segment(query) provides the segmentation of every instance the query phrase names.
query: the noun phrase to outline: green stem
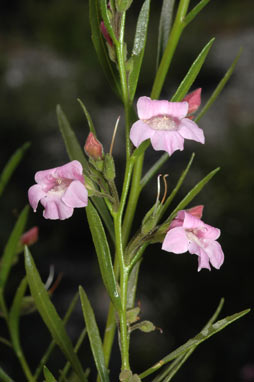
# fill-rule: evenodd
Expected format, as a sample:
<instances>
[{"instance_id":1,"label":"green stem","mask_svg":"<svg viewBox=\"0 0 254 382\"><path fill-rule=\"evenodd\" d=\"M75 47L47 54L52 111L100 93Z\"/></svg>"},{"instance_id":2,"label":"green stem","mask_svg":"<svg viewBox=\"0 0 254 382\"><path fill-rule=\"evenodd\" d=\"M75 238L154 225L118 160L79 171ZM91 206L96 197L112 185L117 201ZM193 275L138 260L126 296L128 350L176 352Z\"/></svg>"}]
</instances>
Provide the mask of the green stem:
<instances>
[{"instance_id":1,"label":"green stem","mask_svg":"<svg viewBox=\"0 0 254 382\"><path fill-rule=\"evenodd\" d=\"M121 348L122 366L122 370L130 370L129 359L129 335L128 331L126 315L127 299L128 275L128 268L125 263L124 254L124 250L122 230L122 218L130 183L134 162L131 158L127 160L124 181L121 198L118 211L115 213L114 217L115 237L116 255L119 263L120 273L120 283L121 297L122 307L121 311L118 311L119 316L120 330L120 342Z\"/></svg>"},{"instance_id":2,"label":"green stem","mask_svg":"<svg viewBox=\"0 0 254 382\"><path fill-rule=\"evenodd\" d=\"M181 35L185 26L184 21L185 16L188 10L190 0L180 0L176 16L168 42L155 78L151 94L151 99L158 99L160 95L165 79L173 57L176 48Z\"/></svg>"},{"instance_id":3,"label":"green stem","mask_svg":"<svg viewBox=\"0 0 254 382\"><path fill-rule=\"evenodd\" d=\"M137 160L135 164L133 172L131 188L129 197L123 222L123 240L124 246L126 245L130 232L132 224L135 214L138 200L141 190L140 183L140 179L142 175L142 174L144 155L141 155Z\"/></svg>"},{"instance_id":4,"label":"green stem","mask_svg":"<svg viewBox=\"0 0 254 382\"><path fill-rule=\"evenodd\" d=\"M110 302L109 308L106 325L104 334L103 343L103 349L105 362L105 366L108 367L110 359L112 348L113 343L115 334L116 326L115 313L115 309L112 303ZM118 258L119 257L115 256L114 267L114 271L116 279L117 281L119 277L119 265Z\"/></svg>"}]
</instances>

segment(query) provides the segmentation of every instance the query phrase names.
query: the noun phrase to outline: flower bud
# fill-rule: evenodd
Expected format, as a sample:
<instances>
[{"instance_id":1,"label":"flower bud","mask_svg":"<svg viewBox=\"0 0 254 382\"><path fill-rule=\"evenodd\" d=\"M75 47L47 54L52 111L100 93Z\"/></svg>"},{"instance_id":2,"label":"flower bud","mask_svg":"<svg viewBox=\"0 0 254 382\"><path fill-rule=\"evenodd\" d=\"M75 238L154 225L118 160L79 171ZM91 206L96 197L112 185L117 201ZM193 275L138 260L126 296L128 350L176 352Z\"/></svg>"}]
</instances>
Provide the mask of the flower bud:
<instances>
[{"instance_id":1,"label":"flower bud","mask_svg":"<svg viewBox=\"0 0 254 382\"><path fill-rule=\"evenodd\" d=\"M115 176L115 166L113 158L110 154L107 153L105 156L103 172L105 177L108 181L110 181L114 180Z\"/></svg>"},{"instance_id":2,"label":"flower bud","mask_svg":"<svg viewBox=\"0 0 254 382\"><path fill-rule=\"evenodd\" d=\"M103 21L101 21L100 25L100 29L103 36L107 42L112 48L113 46L113 42L107 30Z\"/></svg>"},{"instance_id":3,"label":"flower bud","mask_svg":"<svg viewBox=\"0 0 254 382\"><path fill-rule=\"evenodd\" d=\"M29 246L33 244L38 241L38 228L39 227L35 226L33 227L22 235L20 239L21 244L23 245L27 245Z\"/></svg>"},{"instance_id":4,"label":"flower bud","mask_svg":"<svg viewBox=\"0 0 254 382\"><path fill-rule=\"evenodd\" d=\"M103 147L102 145L97 139L92 132L90 132L87 138L86 142L84 146L84 149L86 153L89 157L90 158L94 160L101 160L103 157Z\"/></svg>"},{"instance_id":5,"label":"flower bud","mask_svg":"<svg viewBox=\"0 0 254 382\"><path fill-rule=\"evenodd\" d=\"M194 207L193 207L189 209L187 209L187 212L193 216L198 217L196 218L201 219L203 212L204 205L203 207L203 205L199 205Z\"/></svg>"},{"instance_id":6,"label":"flower bud","mask_svg":"<svg viewBox=\"0 0 254 382\"><path fill-rule=\"evenodd\" d=\"M182 101L184 101L188 102L189 105L188 114L191 114L195 112L199 107L201 103L201 93L202 89L200 87L192 92L186 95Z\"/></svg>"}]
</instances>

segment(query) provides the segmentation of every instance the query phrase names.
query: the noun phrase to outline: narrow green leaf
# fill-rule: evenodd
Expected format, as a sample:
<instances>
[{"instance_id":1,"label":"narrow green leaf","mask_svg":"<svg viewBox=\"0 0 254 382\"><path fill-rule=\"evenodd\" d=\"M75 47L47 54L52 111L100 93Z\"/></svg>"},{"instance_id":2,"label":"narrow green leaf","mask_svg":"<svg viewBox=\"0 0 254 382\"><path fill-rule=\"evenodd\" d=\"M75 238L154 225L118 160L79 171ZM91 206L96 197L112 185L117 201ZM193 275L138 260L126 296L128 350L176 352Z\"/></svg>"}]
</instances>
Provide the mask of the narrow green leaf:
<instances>
[{"instance_id":1,"label":"narrow green leaf","mask_svg":"<svg viewBox=\"0 0 254 382\"><path fill-rule=\"evenodd\" d=\"M53 338L52 340L48 347L46 351L40 360L39 364L34 374L35 381L36 380L37 380L43 368L43 367L47 362L56 344ZM79 296L78 291L73 298L63 319L64 326L65 325L66 325L69 319L71 314L77 303L79 298Z\"/></svg>"},{"instance_id":2,"label":"narrow green leaf","mask_svg":"<svg viewBox=\"0 0 254 382\"><path fill-rule=\"evenodd\" d=\"M100 269L103 281L112 302L117 310L121 309L121 301L114 273L110 251L106 235L99 215L96 210L90 201L87 211L87 215L89 226L92 236L98 259Z\"/></svg>"},{"instance_id":3,"label":"narrow green leaf","mask_svg":"<svg viewBox=\"0 0 254 382\"><path fill-rule=\"evenodd\" d=\"M133 1L134 0L116 0L116 7L119 12L126 12L131 5Z\"/></svg>"},{"instance_id":4,"label":"narrow green leaf","mask_svg":"<svg viewBox=\"0 0 254 382\"><path fill-rule=\"evenodd\" d=\"M230 78L241 55L242 51L242 49L241 48L237 55L232 64L225 74L224 76L215 89L211 96L198 115L195 119L196 122L200 120L200 119L207 111L212 105L219 95Z\"/></svg>"},{"instance_id":5,"label":"narrow green leaf","mask_svg":"<svg viewBox=\"0 0 254 382\"><path fill-rule=\"evenodd\" d=\"M131 60L131 69L128 78L128 88L130 100L132 101L135 95L138 80L143 58L146 41L149 18L150 4L150 0L145 0L140 11L138 18L135 35L132 53L130 60Z\"/></svg>"},{"instance_id":6,"label":"narrow green leaf","mask_svg":"<svg viewBox=\"0 0 254 382\"><path fill-rule=\"evenodd\" d=\"M163 215L166 211L174 198L179 190L183 182L189 171L195 156L195 154L193 153L187 165L187 166L181 175L175 187L169 196L166 200L161 211L160 216L161 218Z\"/></svg>"},{"instance_id":7,"label":"narrow green leaf","mask_svg":"<svg viewBox=\"0 0 254 382\"><path fill-rule=\"evenodd\" d=\"M72 129L68 120L60 105L57 105L56 111L58 120L59 128L63 138L68 155L71 160L77 160L82 164L84 173L88 175L88 163L85 157L84 153L81 148L74 132Z\"/></svg>"},{"instance_id":8,"label":"narrow green leaf","mask_svg":"<svg viewBox=\"0 0 254 382\"><path fill-rule=\"evenodd\" d=\"M0 381L3 382L14 382L14 380L6 374L4 370L0 367Z\"/></svg>"},{"instance_id":9,"label":"narrow green leaf","mask_svg":"<svg viewBox=\"0 0 254 382\"><path fill-rule=\"evenodd\" d=\"M14 171L20 162L28 148L29 148L31 143L27 142L18 149L11 157L5 166L0 176L0 197L3 192L8 182Z\"/></svg>"},{"instance_id":10,"label":"narrow green leaf","mask_svg":"<svg viewBox=\"0 0 254 382\"><path fill-rule=\"evenodd\" d=\"M113 29L110 14L110 12L108 8L108 1L106 0L98 0L99 2L100 6L101 16L105 25L106 29L108 33L114 42L115 38L115 34Z\"/></svg>"},{"instance_id":11,"label":"narrow green leaf","mask_svg":"<svg viewBox=\"0 0 254 382\"><path fill-rule=\"evenodd\" d=\"M57 382L57 381L53 375L45 365L43 368L43 370L44 376L46 380L46 382Z\"/></svg>"},{"instance_id":12,"label":"narrow green leaf","mask_svg":"<svg viewBox=\"0 0 254 382\"><path fill-rule=\"evenodd\" d=\"M109 382L108 370L105 365L104 355L103 350L102 343L97 324L95 318L93 310L84 289L80 285L79 289L82 309L87 330L91 348L98 373L101 382Z\"/></svg>"},{"instance_id":13,"label":"narrow green leaf","mask_svg":"<svg viewBox=\"0 0 254 382\"><path fill-rule=\"evenodd\" d=\"M31 294L33 297L38 310L44 322L51 334L55 341L71 364L73 368L79 377L81 381L86 381L82 367L78 358L74 351L71 341L65 329L63 321L60 318L54 306L51 301L42 281L39 274L29 250L26 246L25 249L25 265L27 276L28 283L30 288Z\"/></svg>"},{"instance_id":14,"label":"narrow green leaf","mask_svg":"<svg viewBox=\"0 0 254 382\"><path fill-rule=\"evenodd\" d=\"M85 157L84 153L81 148L74 132L71 127L69 122L66 116L59 105L58 105L56 110L59 124L59 128L63 138L69 158L72 160L78 160L82 164L85 175L89 176L88 169L88 163ZM113 240L113 232L114 232L112 219L110 215L103 199L97 197L93 197L92 199L102 218L107 228L111 235Z\"/></svg>"},{"instance_id":15,"label":"narrow green leaf","mask_svg":"<svg viewBox=\"0 0 254 382\"><path fill-rule=\"evenodd\" d=\"M193 188L182 200L170 215L168 219L163 224L160 228L160 230L166 229L164 228L168 226L175 216L176 216L177 212L185 208L200 192L203 188L213 177L220 169L219 167L212 171L195 186Z\"/></svg>"},{"instance_id":16,"label":"narrow green leaf","mask_svg":"<svg viewBox=\"0 0 254 382\"><path fill-rule=\"evenodd\" d=\"M180 355L185 353L192 348L197 346L209 338L223 329L230 324L247 314L251 309L247 309L240 312L226 317L223 319L218 321L212 325L207 328L205 328L197 335L188 341L183 345L179 347L168 355L163 358L158 362L138 376L142 379L156 371L160 368L167 363L171 361Z\"/></svg>"},{"instance_id":17,"label":"narrow green leaf","mask_svg":"<svg viewBox=\"0 0 254 382\"><path fill-rule=\"evenodd\" d=\"M190 356L196 348L198 346L195 346L189 350L184 354L182 354L175 359L164 371L155 377L152 381L153 382L169 382L181 367L184 363ZM217 318L222 309L222 308L224 304L224 298L221 298L221 299L214 313L211 318L210 318L206 324L203 329L204 330L211 326Z\"/></svg>"},{"instance_id":18,"label":"narrow green leaf","mask_svg":"<svg viewBox=\"0 0 254 382\"><path fill-rule=\"evenodd\" d=\"M89 0L89 14L90 24L92 35L92 41L100 63L108 82L119 97L121 98L121 89L118 77L116 73L108 56L108 51L104 41L103 42L103 37L100 28L100 22L102 21L100 17L99 10L98 0Z\"/></svg>"},{"instance_id":19,"label":"narrow green leaf","mask_svg":"<svg viewBox=\"0 0 254 382\"><path fill-rule=\"evenodd\" d=\"M3 293L4 288L10 272L16 252L17 245L23 232L28 218L29 206L26 206L20 214L11 234L8 240L4 250L3 255L1 259L0 270L0 293Z\"/></svg>"},{"instance_id":20,"label":"narrow green leaf","mask_svg":"<svg viewBox=\"0 0 254 382\"><path fill-rule=\"evenodd\" d=\"M160 17L159 25L158 38L157 57L156 64L156 68L158 68L160 60L161 57L166 47L169 36L170 31L172 22L173 11L175 2L175 0L163 0Z\"/></svg>"},{"instance_id":21,"label":"narrow green leaf","mask_svg":"<svg viewBox=\"0 0 254 382\"><path fill-rule=\"evenodd\" d=\"M96 133L92 119L87 109L81 99L78 98L77 100L81 106L84 113L86 117L89 127L90 131L96 136Z\"/></svg>"},{"instance_id":22,"label":"narrow green leaf","mask_svg":"<svg viewBox=\"0 0 254 382\"><path fill-rule=\"evenodd\" d=\"M186 16L184 20L185 27L195 18L208 3L211 0L201 0Z\"/></svg>"},{"instance_id":23,"label":"narrow green leaf","mask_svg":"<svg viewBox=\"0 0 254 382\"><path fill-rule=\"evenodd\" d=\"M171 99L172 102L181 101L184 97L194 82L199 73L208 54L216 38L212 38L205 46L200 53L191 66L186 75L182 81L173 97Z\"/></svg>"},{"instance_id":24,"label":"narrow green leaf","mask_svg":"<svg viewBox=\"0 0 254 382\"><path fill-rule=\"evenodd\" d=\"M19 329L20 311L22 300L24 296L27 286L27 282L26 277L24 277L21 282L19 286L15 295L13 303L10 310L9 319L9 323L10 333L14 350L15 350L16 354L21 353L22 353L22 350L20 342Z\"/></svg>"}]
</instances>

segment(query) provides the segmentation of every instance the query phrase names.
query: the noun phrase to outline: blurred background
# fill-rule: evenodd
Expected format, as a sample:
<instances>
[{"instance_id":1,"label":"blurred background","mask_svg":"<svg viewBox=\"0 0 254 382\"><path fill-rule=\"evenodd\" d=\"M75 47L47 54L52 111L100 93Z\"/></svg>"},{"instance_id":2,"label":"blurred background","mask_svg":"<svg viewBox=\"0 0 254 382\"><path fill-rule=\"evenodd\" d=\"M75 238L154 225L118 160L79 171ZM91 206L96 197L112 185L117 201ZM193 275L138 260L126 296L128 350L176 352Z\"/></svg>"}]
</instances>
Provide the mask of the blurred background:
<instances>
[{"instance_id":1,"label":"blurred background","mask_svg":"<svg viewBox=\"0 0 254 382\"><path fill-rule=\"evenodd\" d=\"M225 253L225 263L220 270L197 272L197 258L188 254L176 255L162 252L159 244L149 247L142 263L137 298L141 305L142 318L153 321L156 326L163 329L163 335L159 331L149 334L134 332L131 343L131 363L135 372L140 372L199 332L214 311L221 297L225 297L225 304L221 317L252 307L254 302L253 204L254 184L253 162L254 122L253 108L254 74L254 3L250 0L214 0L206 7L195 21L189 25L182 37L164 87L162 98L170 99L189 67L203 47L213 36L217 39L193 88L202 87L202 104L204 104L242 46L243 52L232 78L217 101L199 123L206 135L205 146L186 141L184 153L176 152L161 171L168 174L169 191L173 188L180 173L185 167L192 152L196 153L194 164L174 204L178 202L191 187L215 167L221 166L221 170L191 205L205 204L204 221L222 230L220 241ZM13 152L25 142L30 141L31 147L12 179L1 200L0 228L0 244L3 248L19 212L27 202L27 188L34 183L33 177L36 171L58 166L69 161L58 129L55 111L56 104L60 103L83 145L89 132L85 117L76 99L80 96L90 112L105 150L108 150L115 121L123 112L121 104L104 78L91 42L87 0L11 0L2 0L0 7L0 171ZM63 278L53 297L58 312L63 316L79 284L85 287L93 306L102 331L105 323L108 303L102 283L84 212L76 209L71 221L44 221L40 207L37 214L30 213L29 226L38 225L40 230L40 240L31 250L43 279L47 278L50 264L54 264L56 274L63 273ZM252 312L200 346L175 377L175 381L216 382L229 381L254 382L254 318ZM38 314L34 314L21 320L25 353L34 369L51 339ZM152 1L147 47L136 96L150 94L155 69L158 21L161 1ZM23 382L24 378L11 351L0 343L0 364L16 381ZM154 201L156 194L156 178L143 193L139 207L139 221ZM135 0L127 19L127 39L131 50L137 15L142 2ZM22 256L20 261L13 269L6 297L10 300L24 273ZM67 329L75 342L83 325L81 309L78 305ZM114 149L118 173L122 171L124 163L122 147L124 132L119 129ZM113 379L117 380L120 362L116 342L110 367ZM48 364L53 373L64 365L60 352L56 351ZM92 358L86 341L79 354L88 367ZM147 169L160 156L149 149L145 159ZM5 330L3 322L0 322L1 333ZM191 1L192 8L198 1Z\"/></svg>"}]
</instances>

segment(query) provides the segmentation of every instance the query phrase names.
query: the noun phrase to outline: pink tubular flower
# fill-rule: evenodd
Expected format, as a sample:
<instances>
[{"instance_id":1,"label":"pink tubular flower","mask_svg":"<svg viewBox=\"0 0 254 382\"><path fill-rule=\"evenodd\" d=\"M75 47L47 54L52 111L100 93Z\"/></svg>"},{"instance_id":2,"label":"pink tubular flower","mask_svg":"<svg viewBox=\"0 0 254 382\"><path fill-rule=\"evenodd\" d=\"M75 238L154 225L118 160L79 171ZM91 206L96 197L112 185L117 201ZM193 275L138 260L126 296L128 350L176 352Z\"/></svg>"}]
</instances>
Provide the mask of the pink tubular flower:
<instances>
[{"instance_id":1,"label":"pink tubular flower","mask_svg":"<svg viewBox=\"0 0 254 382\"><path fill-rule=\"evenodd\" d=\"M203 268L210 269L210 264L218 270L224 262L224 254L219 243L216 241L220 235L220 230L204 223L195 213L197 210L193 214L191 213L195 208L188 211L185 210L179 211L176 217L172 222L162 244L162 249L166 251L178 254L188 251L192 254L196 254L198 257L198 272Z\"/></svg>"},{"instance_id":2,"label":"pink tubular flower","mask_svg":"<svg viewBox=\"0 0 254 382\"><path fill-rule=\"evenodd\" d=\"M77 161L75 160L62 166L48 170L40 171L35 174L35 180L37 184L34 185L29 188L28 193L29 202L35 213L39 202L44 206L43 216L47 219L58 219L63 220L72 216L74 208L85 207L88 203L88 193L85 187L84 182L82 165Z\"/></svg>"},{"instance_id":3,"label":"pink tubular flower","mask_svg":"<svg viewBox=\"0 0 254 382\"><path fill-rule=\"evenodd\" d=\"M184 147L184 139L190 139L202 143L206 142L205 141L203 130L199 128L195 122L186 117L188 113L188 102L169 102L165 100L158 101L156 100L152 100L148 97L140 97L137 103L137 108L139 120L133 124L130 133L130 138L134 146L138 147L145 140L150 139L152 145L155 150L165 150L170 156L174 151L178 150L182 151Z\"/></svg>"}]
</instances>

